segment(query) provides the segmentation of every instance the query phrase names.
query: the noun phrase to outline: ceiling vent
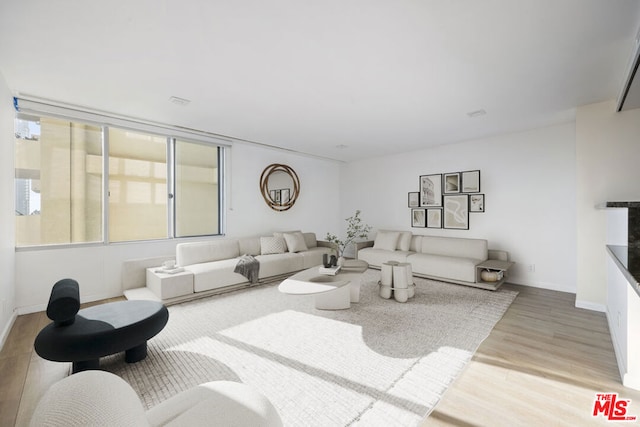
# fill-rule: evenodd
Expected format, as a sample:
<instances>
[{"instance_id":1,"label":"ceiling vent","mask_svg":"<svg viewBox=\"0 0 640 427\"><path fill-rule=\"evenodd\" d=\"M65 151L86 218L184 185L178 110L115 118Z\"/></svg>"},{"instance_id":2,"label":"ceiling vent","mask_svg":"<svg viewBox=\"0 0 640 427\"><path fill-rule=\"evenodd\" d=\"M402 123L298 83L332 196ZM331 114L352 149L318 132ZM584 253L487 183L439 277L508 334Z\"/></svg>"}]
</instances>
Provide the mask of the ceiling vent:
<instances>
[{"instance_id":1,"label":"ceiling vent","mask_svg":"<svg viewBox=\"0 0 640 427\"><path fill-rule=\"evenodd\" d=\"M170 102L177 105L181 106L185 106L189 104L191 101L187 99L174 96L171 96L169 99Z\"/></svg>"},{"instance_id":2,"label":"ceiling vent","mask_svg":"<svg viewBox=\"0 0 640 427\"><path fill-rule=\"evenodd\" d=\"M625 81L621 92L618 98L617 107L616 111L630 110L631 109L640 108L640 74L639 70L640 60L640 28L635 39L633 48L629 63L626 69Z\"/></svg>"}]
</instances>

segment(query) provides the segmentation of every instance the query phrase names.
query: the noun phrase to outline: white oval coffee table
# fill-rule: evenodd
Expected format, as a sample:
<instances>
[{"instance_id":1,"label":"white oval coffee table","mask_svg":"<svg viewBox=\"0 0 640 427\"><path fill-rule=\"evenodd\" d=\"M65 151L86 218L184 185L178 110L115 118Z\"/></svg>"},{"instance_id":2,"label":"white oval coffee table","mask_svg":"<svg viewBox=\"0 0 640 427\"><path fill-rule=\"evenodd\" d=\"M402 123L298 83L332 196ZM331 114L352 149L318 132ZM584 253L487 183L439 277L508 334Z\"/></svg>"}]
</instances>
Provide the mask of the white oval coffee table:
<instances>
[{"instance_id":1,"label":"white oval coffee table","mask_svg":"<svg viewBox=\"0 0 640 427\"><path fill-rule=\"evenodd\" d=\"M301 271L286 279L277 287L280 292L291 295L315 295L315 308L325 310L349 309L352 302L359 302L360 280L363 273L367 270L368 266L367 262L356 260L350 260L345 262L340 271L335 275L324 275L319 272L321 266L317 266Z\"/></svg>"}]
</instances>

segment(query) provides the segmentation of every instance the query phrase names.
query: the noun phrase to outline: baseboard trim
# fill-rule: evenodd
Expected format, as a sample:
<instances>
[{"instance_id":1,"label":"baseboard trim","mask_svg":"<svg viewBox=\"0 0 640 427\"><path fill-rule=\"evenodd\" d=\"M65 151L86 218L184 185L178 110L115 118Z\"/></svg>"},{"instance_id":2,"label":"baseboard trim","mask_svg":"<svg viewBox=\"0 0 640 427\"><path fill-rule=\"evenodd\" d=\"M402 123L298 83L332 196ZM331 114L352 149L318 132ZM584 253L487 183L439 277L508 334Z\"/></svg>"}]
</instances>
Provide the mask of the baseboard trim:
<instances>
[{"instance_id":1,"label":"baseboard trim","mask_svg":"<svg viewBox=\"0 0 640 427\"><path fill-rule=\"evenodd\" d=\"M619 347L619 343L611 314L608 309L605 312L610 333L612 341L614 352L620 376L624 385L624 380L626 372L626 358Z\"/></svg>"},{"instance_id":2,"label":"baseboard trim","mask_svg":"<svg viewBox=\"0 0 640 427\"><path fill-rule=\"evenodd\" d=\"M555 291L575 294L576 292L575 288L555 283L538 281L524 280L524 279L511 276L507 277L507 282L510 283L525 286Z\"/></svg>"},{"instance_id":3,"label":"baseboard trim","mask_svg":"<svg viewBox=\"0 0 640 427\"><path fill-rule=\"evenodd\" d=\"M17 310L14 310L11 317L10 317L9 321L3 330L1 335L0 336L0 352L3 348L5 343L18 315L16 311Z\"/></svg>"},{"instance_id":4,"label":"baseboard trim","mask_svg":"<svg viewBox=\"0 0 640 427\"><path fill-rule=\"evenodd\" d=\"M100 294L96 295L91 295L85 297L81 296L81 304L90 303L92 302L105 300L113 298L117 298L123 296L123 294ZM43 304L38 304L29 306L25 306L17 308L17 314L22 315L46 311L48 303Z\"/></svg>"},{"instance_id":5,"label":"baseboard trim","mask_svg":"<svg viewBox=\"0 0 640 427\"><path fill-rule=\"evenodd\" d=\"M603 304L594 303L589 301L577 300L576 298L575 307L578 308L587 309L589 310L606 313L607 311L606 306Z\"/></svg>"},{"instance_id":6,"label":"baseboard trim","mask_svg":"<svg viewBox=\"0 0 640 427\"><path fill-rule=\"evenodd\" d=\"M22 315L34 313L44 311L46 310L47 304L37 304L39 305L34 305L30 306L20 307L16 310L18 315Z\"/></svg>"},{"instance_id":7,"label":"baseboard trim","mask_svg":"<svg viewBox=\"0 0 640 427\"><path fill-rule=\"evenodd\" d=\"M640 377L627 373L625 373L623 377L623 385L626 387L631 388L635 390L640 390Z\"/></svg>"}]
</instances>

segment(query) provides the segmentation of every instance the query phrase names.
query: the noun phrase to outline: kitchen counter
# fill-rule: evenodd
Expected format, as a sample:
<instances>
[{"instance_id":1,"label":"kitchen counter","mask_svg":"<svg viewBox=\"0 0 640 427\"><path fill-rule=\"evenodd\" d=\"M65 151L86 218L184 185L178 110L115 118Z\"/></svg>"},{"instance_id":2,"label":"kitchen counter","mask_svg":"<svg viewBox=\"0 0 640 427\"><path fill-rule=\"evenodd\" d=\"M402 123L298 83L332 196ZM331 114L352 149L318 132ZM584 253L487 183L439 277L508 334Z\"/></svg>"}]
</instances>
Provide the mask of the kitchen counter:
<instances>
[{"instance_id":1,"label":"kitchen counter","mask_svg":"<svg viewBox=\"0 0 640 427\"><path fill-rule=\"evenodd\" d=\"M631 287L640 298L640 252L636 249L629 250L629 246L611 245L607 245L606 248L619 268Z\"/></svg>"},{"instance_id":2,"label":"kitchen counter","mask_svg":"<svg viewBox=\"0 0 640 427\"><path fill-rule=\"evenodd\" d=\"M617 363L623 385L640 391L640 321L640 202L634 201L627 202L609 202L603 203L597 207L608 211L606 216L607 242L606 246L607 284L606 314Z\"/></svg>"}]
</instances>

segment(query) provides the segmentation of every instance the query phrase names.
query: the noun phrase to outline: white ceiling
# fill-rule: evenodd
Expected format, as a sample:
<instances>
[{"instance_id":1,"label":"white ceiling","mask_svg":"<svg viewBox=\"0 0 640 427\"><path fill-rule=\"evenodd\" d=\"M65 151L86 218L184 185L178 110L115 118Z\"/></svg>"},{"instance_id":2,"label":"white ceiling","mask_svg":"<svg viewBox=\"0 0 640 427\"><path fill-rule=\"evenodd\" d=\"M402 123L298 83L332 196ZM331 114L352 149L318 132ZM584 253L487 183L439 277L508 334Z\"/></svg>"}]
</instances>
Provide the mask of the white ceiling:
<instances>
[{"instance_id":1,"label":"white ceiling","mask_svg":"<svg viewBox=\"0 0 640 427\"><path fill-rule=\"evenodd\" d=\"M39 97L138 118L181 126L341 160L384 155L573 120L576 106L617 98L640 21L640 0L114 0L108 1L74 0L0 0L0 71L13 93ZM167 101L172 95L190 100L189 106L178 106ZM483 109L487 114L471 119L467 113Z\"/></svg>"}]
</instances>

